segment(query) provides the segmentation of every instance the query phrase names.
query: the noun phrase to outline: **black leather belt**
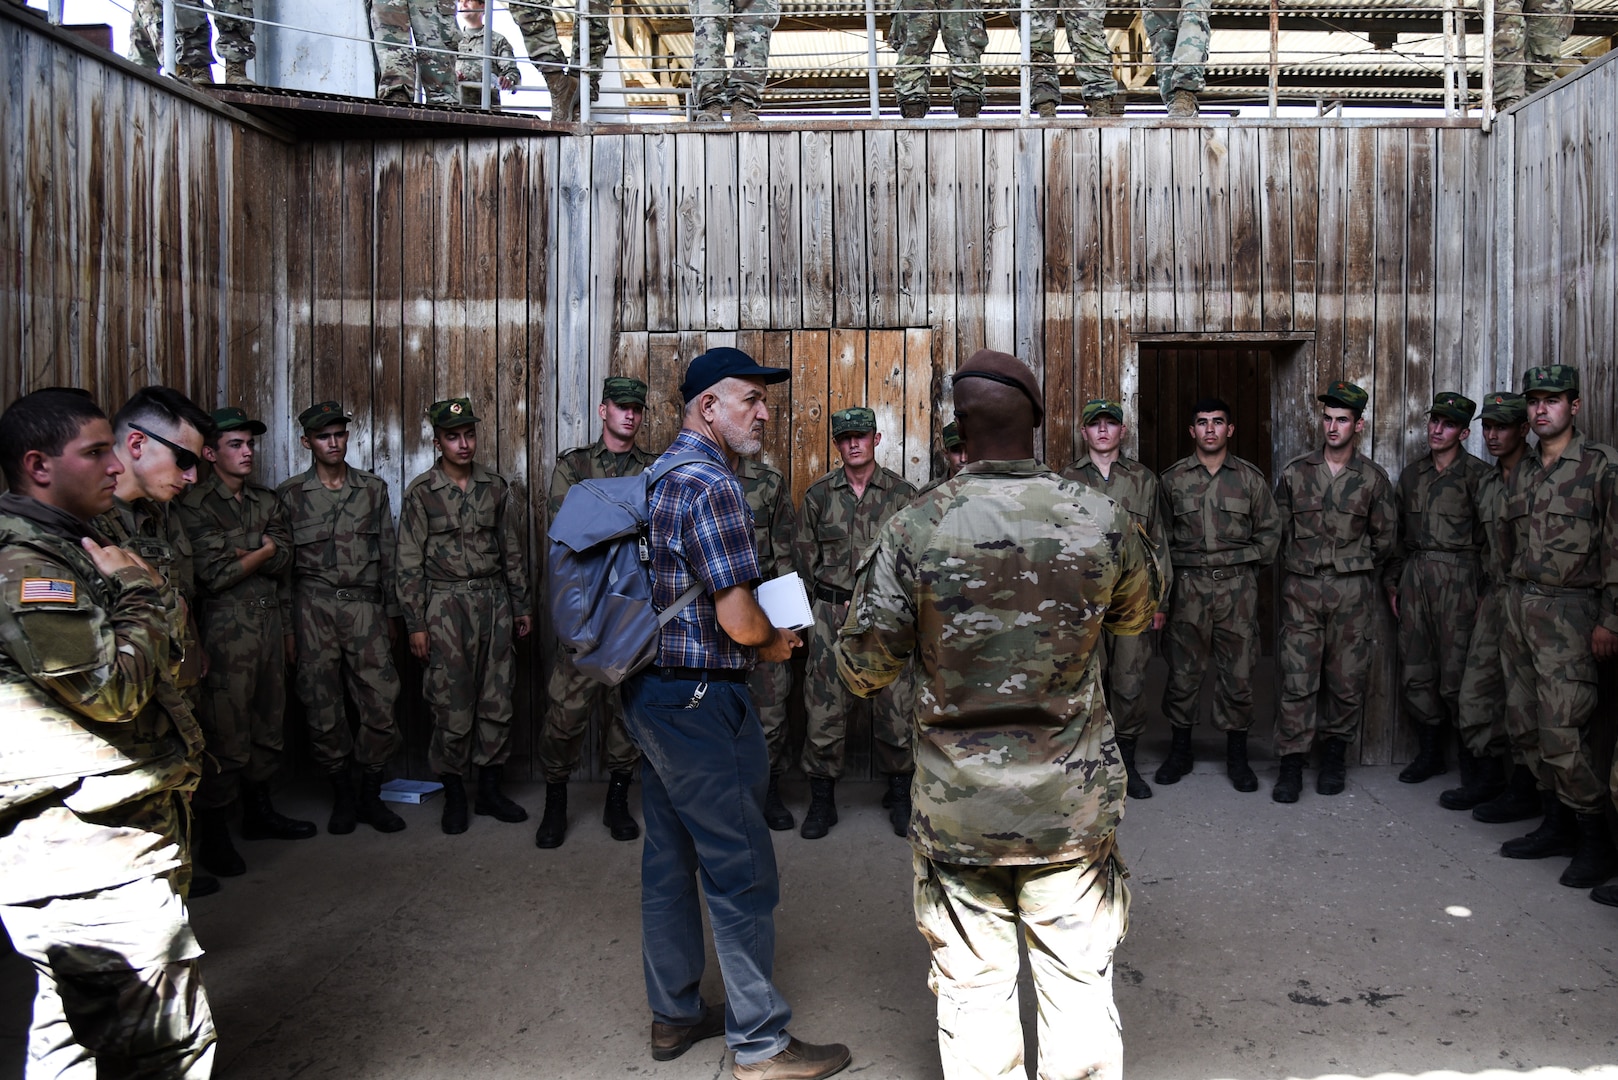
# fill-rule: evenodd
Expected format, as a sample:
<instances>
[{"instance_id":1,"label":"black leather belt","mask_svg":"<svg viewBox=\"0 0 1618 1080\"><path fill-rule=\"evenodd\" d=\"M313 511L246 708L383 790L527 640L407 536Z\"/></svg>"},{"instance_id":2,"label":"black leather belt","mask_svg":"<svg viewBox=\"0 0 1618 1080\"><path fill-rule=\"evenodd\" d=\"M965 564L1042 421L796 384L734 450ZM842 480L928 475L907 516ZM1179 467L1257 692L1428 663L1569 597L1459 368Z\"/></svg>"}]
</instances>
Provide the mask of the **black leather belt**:
<instances>
[{"instance_id":1,"label":"black leather belt","mask_svg":"<svg viewBox=\"0 0 1618 1080\"><path fill-rule=\"evenodd\" d=\"M652 666L648 671L666 680L674 680L704 682L725 682L744 683L748 677L748 671L744 669L702 669L682 667L670 667Z\"/></svg>"},{"instance_id":2,"label":"black leather belt","mask_svg":"<svg viewBox=\"0 0 1618 1080\"><path fill-rule=\"evenodd\" d=\"M835 604L841 604L850 602L852 597L852 591L817 583L814 592L815 598L827 602Z\"/></svg>"},{"instance_id":3,"label":"black leather belt","mask_svg":"<svg viewBox=\"0 0 1618 1080\"><path fill-rule=\"evenodd\" d=\"M1173 571L1177 574L1187 574L1207 577L1216 580L1224 580L1244 577L1252 573L1254 569L1253 564L1237 564L1226 566L1175 566Z\"/></svg>"}]
</instances>

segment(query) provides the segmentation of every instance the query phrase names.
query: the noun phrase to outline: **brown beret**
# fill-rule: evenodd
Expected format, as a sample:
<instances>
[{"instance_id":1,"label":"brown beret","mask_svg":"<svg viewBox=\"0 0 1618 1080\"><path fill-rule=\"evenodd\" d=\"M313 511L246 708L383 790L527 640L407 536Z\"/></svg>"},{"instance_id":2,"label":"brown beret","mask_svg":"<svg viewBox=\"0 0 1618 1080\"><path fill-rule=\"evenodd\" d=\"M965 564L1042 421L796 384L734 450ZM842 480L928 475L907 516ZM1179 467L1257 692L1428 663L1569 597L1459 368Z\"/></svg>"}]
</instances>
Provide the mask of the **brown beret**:
<instances>
[{"instance_id":1,"label":"brown beret","mask_svg":"<svg viewBox=\"0 0 1618 1080\"><path fill-rule=\"evenodd\" d=\"M1041 389L1033 372L1027 365L1010 354L981 348L954 374L952 384L957 384L962 378L982 378L1020 389L1035 407L1035 427L1042 425L1044 413Z\"/></svg>"}]
</instances>

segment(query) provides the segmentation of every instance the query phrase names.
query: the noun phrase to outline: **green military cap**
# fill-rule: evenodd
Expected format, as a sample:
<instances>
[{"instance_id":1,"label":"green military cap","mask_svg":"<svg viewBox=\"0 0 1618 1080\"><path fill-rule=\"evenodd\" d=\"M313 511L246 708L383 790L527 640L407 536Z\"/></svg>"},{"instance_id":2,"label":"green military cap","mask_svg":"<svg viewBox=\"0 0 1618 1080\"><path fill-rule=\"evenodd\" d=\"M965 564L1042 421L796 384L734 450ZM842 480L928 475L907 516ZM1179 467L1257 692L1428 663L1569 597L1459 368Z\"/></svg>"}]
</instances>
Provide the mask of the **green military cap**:
<instances>
[{"instance_id":1,"label":"green military cap","mask_svg":"<svg viewBox=\"0 0 1618 1080\"><path fill-rule=\"evenodd\" d=\"M627 377L609 377L603 382L602 400L622 404L638 404L644 406L647 401L648 385L638 379Z\"/></svg>"},{"instance_id":2,"label":"green military cap","mask_svg":"<svg viewBox=\"0 0 1618 1080\"><path fill-rule=\"evenodd\" d=\"M1104 398L1096 398L1089 401L1085 404L1081 412L1082 424L1086 426L1103 416L1109 416L1120 423L1124 423L1124 415L1122 407L1119 403Z\"/></svg>"},{"instance_id":3,"label":"green military cap","mask_svg":"<svg viewBox=\"0 0 1618 1080\"><path fill-rule=\"evenodd\" d=\"M946 450L958 450L962 445L957 423L953 421L944 426L941 435L942 441Z\"/></svg>"},{"instance_id":4,"label":"green military cap","mask_svg":"<svg viewBox=\"0 0 1618 1080\"><path fill-rule=\"evenodd\" d=\"M433 403L427 411L428 419L433 427L449 430L475 424L479 421L473 410L470 399L464 397L445 400Z\"/></svg>"},{"instance_id":5,"label":"green military cap","mask_svg":"<svg viewBox=\"0 0 1618 1080\"><path fill-rule=\"evenodd\" d=\"M876 417L871 409L864 407L852 407L834 412L830 420L833 438L846 434L861 434L876 431Z\"/></svg>"},{"instance_id":6,"label":"green military cap","mask_svg":"<svg viewBox=\"0 0 1618 1080\"><path fill-rule=\"evenodd\" d=\"M1525 422L1527 418L1526 399L1521 395L1507 391L1492 393L1486 397L1482 409L1482 419L1496 423L1511 424Z\"/></svg>"},{"instance_id":7,"label":"green military cap","mask_svg":"<svg viewBox=\"0 0 1618 1080\"><path fill-rule=\"evenodd\" d=\"M1476 403L1458 392L1441 392L1435 395L1429 414L1447 418L1462 424L1470 423L1476 413Z\"/></svg>"},{"instance_id":8,"label":"green military cap","mask_svg":"<svg viewBox=\"0 0 1618 1080\"><path fill-rule=\"evenodd\" d=\"M1318 401L1328 404L1332 404L1358 412L1364 410L1369 400L1368 392L1356 384L1345 381L1337 381L1324 393L1317 396Z\"/></svg>"},{"instance_id":9,"label":"green military cap","mask_svg":"<svg viewBox=\"0 0 1618 1080\"><path fill-rule=\"evenodd\" d=\"M340 403L336 401L328 400L313 405L299 414L298 422L305 431L317 430L336 423L349 423L353 418L345 413Z\"/></svg>"},{"instance_id":10,"label":"green military cap","mask_svg":"<svg viewBox=\"0 0 1618 1080\"><path fill-rule=\"evenodd\" d=\"M1571 365L1556 364L1544 366L1538 366L1528 369L1523 378L1523 395L1535 392L1559 393L1566 391L1577 393L1579 389L1579 380L1578 369Z\"/></svg>"},{"instance_id":11,"label":"green military cap","mask_svg":"<svg viewBox=\"0 0 1618 1080\"><path fill-rule=\"evenodd\" d=\"M254 435L262 435L267 431L266 425L259 421L249 418L245 410L238 407L225 407L213 411L212 418L218 431L222 433L238 430L245 430Z\"/></svg>"}]
</instances>

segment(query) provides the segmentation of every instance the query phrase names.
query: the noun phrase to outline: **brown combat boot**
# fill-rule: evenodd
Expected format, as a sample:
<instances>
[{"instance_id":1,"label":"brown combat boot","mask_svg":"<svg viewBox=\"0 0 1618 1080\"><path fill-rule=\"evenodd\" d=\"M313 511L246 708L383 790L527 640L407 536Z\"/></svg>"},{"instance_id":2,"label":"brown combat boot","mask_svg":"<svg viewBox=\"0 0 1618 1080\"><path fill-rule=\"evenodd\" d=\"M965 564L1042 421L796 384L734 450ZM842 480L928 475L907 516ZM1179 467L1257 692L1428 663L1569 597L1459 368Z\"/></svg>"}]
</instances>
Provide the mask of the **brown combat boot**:
<instances>
[{"instance_id":1,"label":"brown combat boot","mask_svg":"<svg viewBox=\"0 0 1618 1080\"><path fill-rule=\"evenodd\" d=\"M1196 118L1199 114L1199 104L1195 93L1185 90L1179 90L1172 93L1167 104L1167 113L1170 118Z\"/></svg>"},{"instance_id":2,"label":"brown combat boot","mask_svg":"<svg viewBox=\"0 0 1618 1080\"><path fill-rule=\"evenodd\" d=\"M230 85L239 85L250 86L256 84L246 75L246 62L242 60L227 60L225 66L225 84Z\"/></svg>"},{"instance_id":3,"label":"brown combat boot","mask_svg":"<svg viewBox=\"0 0 1618 1080\"><path fill-rule=\"evenodd\" d=\"M544 79L551 95L551 120L561 122L572 122L578 119L578 100L579 92L577 80L564 72L549 70L544 72Z\"/></svg>"},{"instance_id":4,"label":"brown combat boot","mask_svg":"<svg viewBox=\"0 0 1618 1080\"><path fill-rule=\"evenodd\" d=\"M749 104L737 101L730 104L730 118L733 123L759 123L759 116L755 109Z\"/></svg>"}]
</instances>

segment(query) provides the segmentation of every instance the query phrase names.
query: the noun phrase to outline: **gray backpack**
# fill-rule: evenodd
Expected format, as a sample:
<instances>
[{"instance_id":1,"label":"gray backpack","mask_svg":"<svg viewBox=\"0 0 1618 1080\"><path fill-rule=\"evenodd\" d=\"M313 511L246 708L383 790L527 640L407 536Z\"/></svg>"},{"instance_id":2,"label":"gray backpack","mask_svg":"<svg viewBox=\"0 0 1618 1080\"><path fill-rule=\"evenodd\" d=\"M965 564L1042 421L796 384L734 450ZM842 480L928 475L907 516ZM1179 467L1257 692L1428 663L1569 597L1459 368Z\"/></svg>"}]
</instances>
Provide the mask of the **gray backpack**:
<instances>
[{"instance_id":1,"label":"gray backpack","mask_svg":"<svg viewBox=\"0 0 1618 1080\"><path fill-rule=\"evenodd\" d=\"M660 629L703 591L700 580L660 614L652 603L648 509L650 490L668 472L683 465L713 461L709 456L693 452L673 455L639 476L582 480L570 489L549 529L550 612L556 634L580 673L612 687L656 661Z\"/></svg>"}]
</instances>

